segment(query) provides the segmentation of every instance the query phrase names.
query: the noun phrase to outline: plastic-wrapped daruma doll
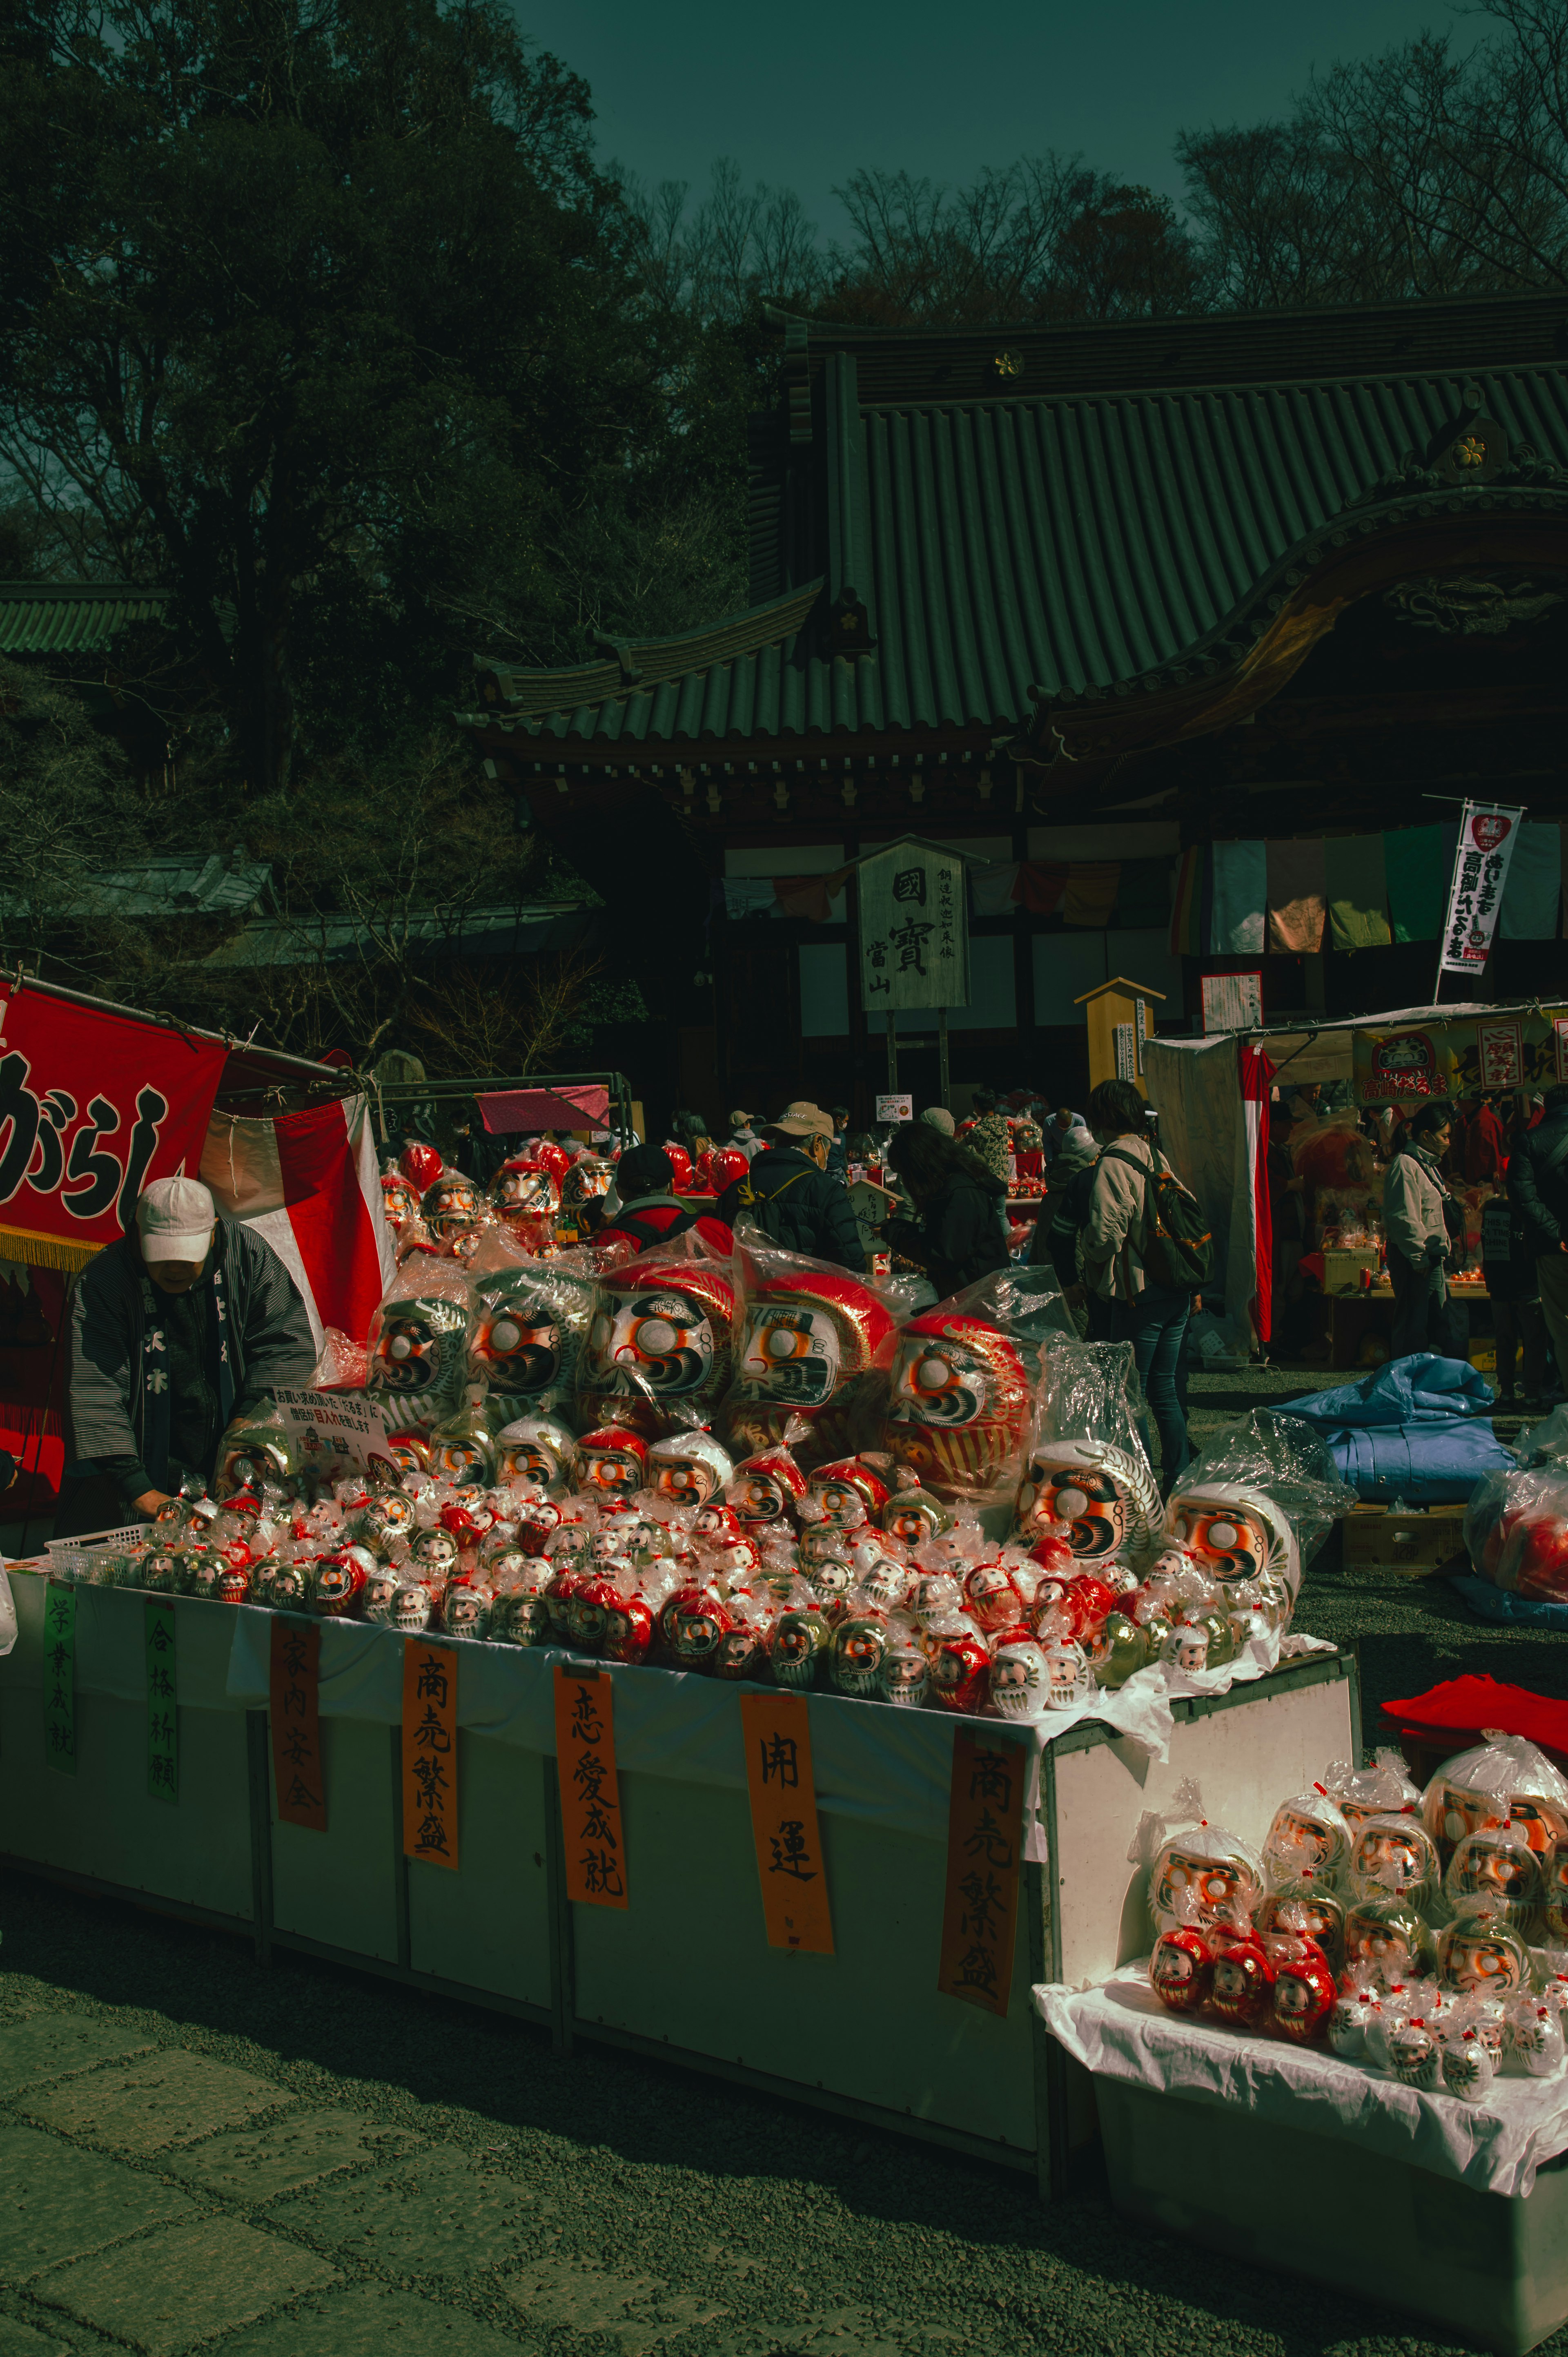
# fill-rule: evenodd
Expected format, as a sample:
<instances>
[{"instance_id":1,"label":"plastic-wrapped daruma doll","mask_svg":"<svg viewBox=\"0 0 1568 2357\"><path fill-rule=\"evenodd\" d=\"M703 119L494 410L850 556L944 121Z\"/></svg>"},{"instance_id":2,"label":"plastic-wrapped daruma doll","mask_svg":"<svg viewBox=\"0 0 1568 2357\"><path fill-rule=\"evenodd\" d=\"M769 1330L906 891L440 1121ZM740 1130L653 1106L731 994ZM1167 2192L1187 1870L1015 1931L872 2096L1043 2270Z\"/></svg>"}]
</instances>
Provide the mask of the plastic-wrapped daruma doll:
<instances>
[{"instance_id":1,"label":"plastic-wrapped daruma doll","mask_svg":"<svg viewBox=\"0 0 1568 2357\"><path fill-rule=\"evenodd\" d=\"M1153 1552L1161 1519L1158 1491L1147 1463L1107 1444L1086 1440L1040 1440L1032 1451L1015 1503L1015 1537L1027 1546L1062 1523L1069 1526L1069 1544L1074 1555L1089 1563L1119 1555L1137 1565Z\"/></svg>"},{"instance_id":2,"label":"plastic-wrapped daruma doll","mask_svg":"<svg viewBox=\"0 0 1568 2357\"><path fill-rule=\"evenodd\" d=\"M756 1534L771 1525L789 1526L791 1513L806 1494L806 1479L789 1450L781 1448L761 1451L737 1465L725 1493L743 1527Z\"/></svg>"},{"instance_id":3,"label":"plastic-wrapped daruma doll","mask_svg":"<svg viewBox=\"0 0 1568 2357\"><path fill-rule=\"evenodd\" d=\"M522 1156L505 1161L490 1183L488 1200L499 1222L525 1249L537 1254L544 1252L553 1241L555 1222L561 1201L560 1189L553 1174L533 1156Z\"/></svg>"},{"instance_id":4,"label":"plastic-wrapped daruma doll","mask_svg":"<svg viewBox=\"0 0 1568 2357\"><path fill-rule=\"evenodd\" d=\"M727 1378L729 1340L735 1308L733 1288L717 1265L698 1260L656 1262L641 1259L601 1281L579 1374L578 1415L585 1422L610 1420L633 1426L650 1437L707 1421Z\"/></svg>"},{"instance_id":5,"label":"plastic-wrapped daruma doll","mask_svg":"<svg viewBox=\"0 0 1568 2357\"><path fill-rule=\"evenodd\" d=\"M751 1453L777 1447L788 1438L798 1456L812 1465L852 1451L857 1443L847 1419L857 1383L895 1332L895 1319L878 1297L854 1278L818 1269L769 1278L749 1297L735 1355L735 1376L721 1410L721 1421L736 1451ZM797 1441L793 1423L799 1417L806 1431Z\"/></svg>"},{"instance_id":6,"label":"plastic-wrapped daruma doll","mask_svg":"<svg viewBox=\"0 0 1568 2357\"><path fill-rule=\"evenodd\" d=\"M467 1375L467 1353L472 1313L467 1300L448 1293L432 1293L383 1299L372 1318L369 1346L368 1393L394 1401L400 1414L428 1426L446 1420L462 1406Z\"/></svg>"},{"instance_id":7,"label":"plastic-wrapped daruma doll","mask_svg":"<svg viewBox=\"0 0 1568 2357\"><path fill-rule=\"evenodd\" d=\"M421 1214L429 1233L449 1247L478 1226L486 1208L478 1186L463 1173L446 1168L427 1190L421 1204Z\"/></svg>"},{"instance_id":8,"label":"plastic-wrapped daruma doll","mask_svg":"<svg viewBox=\"0 0 1568 2357\"><path fill-rule=\"evenodd\" d=\"M901 1334L892 1372L884 1446L902 1463L917 1472L923 1486L949 1502L967 1502L986 1500L1009 1478L1025 1447L1031 1394L1023 1361L1012 1340L978 1318L929 1314L912 1320Z\"/></svg>"},{"instance_id":9,"label":"plastic-wrapped daruma doll","mask_svg":"<svg viewBox=\"0 0 1568 2357\"><path fill-rule=\"evenodd\" d=\"M1165 1511L1165 1535L1192 1554L1201 1570L1229 1585L1270 1574L1283 1581L1293 1600L1299 1590L1301 1572L1299 1549L1293 1526L1283 1508L1262 1491L1240 1484L1214 1482L1176 1487Z\"/></svg>"}]
</instances>

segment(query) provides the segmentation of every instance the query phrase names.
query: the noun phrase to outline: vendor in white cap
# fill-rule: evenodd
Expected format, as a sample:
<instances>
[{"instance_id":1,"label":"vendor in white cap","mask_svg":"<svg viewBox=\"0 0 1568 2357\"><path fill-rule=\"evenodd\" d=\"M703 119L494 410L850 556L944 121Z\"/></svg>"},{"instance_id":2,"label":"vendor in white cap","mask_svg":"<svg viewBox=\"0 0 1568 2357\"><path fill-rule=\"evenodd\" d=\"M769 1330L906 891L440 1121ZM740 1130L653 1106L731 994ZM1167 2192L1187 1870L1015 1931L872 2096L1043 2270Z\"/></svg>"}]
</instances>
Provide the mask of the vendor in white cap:
<instances>
[{"instance_id":1,"label":"vendor in white cap","mask_svg":"<svg viewBox=\"0 0 1568 2357\"><path fill-rule=\"evenodd\" d=\"M250 1415L273 1385L307 1387L317 1357L305 1303L283 1263L252 1228L219 1217L209 1190L199 1181L178 1177L156 1180L141 1194L133 1232L97 1254L80 1274L72 1304L70 1401L72 1450L55 1531L60 1537L150 1516L188 1475L209 1481L221 1437L231 1422Z\"/></svg>"}]
</instances>

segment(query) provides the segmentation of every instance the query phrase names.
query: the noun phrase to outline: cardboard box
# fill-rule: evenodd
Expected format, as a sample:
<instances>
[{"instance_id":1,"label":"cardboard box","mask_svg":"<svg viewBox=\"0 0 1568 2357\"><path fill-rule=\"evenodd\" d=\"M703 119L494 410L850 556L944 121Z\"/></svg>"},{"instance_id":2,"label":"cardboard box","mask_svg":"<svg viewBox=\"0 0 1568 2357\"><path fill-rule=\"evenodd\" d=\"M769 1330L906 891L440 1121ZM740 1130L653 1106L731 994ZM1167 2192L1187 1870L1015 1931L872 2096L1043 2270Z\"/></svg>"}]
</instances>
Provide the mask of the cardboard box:
<instances>
[{"instance_id":1,"label":"cardboard box","mask_svg":"<svg viewBox=\"0 0 1568 2357\"><path fill-rule=\"evenodd\" d=\"M1327 1295L1359 1295L1364 1291L1363 1273L1369 1273L1375 1284L1380 1271L1379 1254L1375 1247L1326 1247L1324 1254L1325 1273L1324 1292Z\"/></svg>"},{"instance_id":2,"label":"cardboard box","mask_svg":"<svg viewBox=\"0 0 1568 2357\"><path fill-rule=\"evenodd\" d=\"M1396 1511L1383 1506L1359 1506L1341 1523L1344 1567L1391 1570L1423 1577L1439 1571L1464 1552L1463 1531L1464 1505L1456 1504Z\"/></svg>"}]
</instances>

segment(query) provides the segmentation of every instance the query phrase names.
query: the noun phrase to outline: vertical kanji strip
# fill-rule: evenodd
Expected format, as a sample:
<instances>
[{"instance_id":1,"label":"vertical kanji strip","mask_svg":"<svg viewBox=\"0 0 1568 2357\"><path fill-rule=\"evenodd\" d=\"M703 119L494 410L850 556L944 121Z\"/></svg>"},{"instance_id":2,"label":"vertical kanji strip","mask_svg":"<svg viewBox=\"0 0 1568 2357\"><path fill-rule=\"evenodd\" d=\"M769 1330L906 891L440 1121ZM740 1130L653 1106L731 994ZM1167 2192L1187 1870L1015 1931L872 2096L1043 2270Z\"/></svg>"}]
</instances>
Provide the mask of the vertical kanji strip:
<instances>
[{"instance_id":1,"label":"vertical kanji strip","mask_svg":"<svg viewBox=\"0 0 1568 2357\"><path fill-rule=\"evenodd\" d=\"M178 1801L178 1746L177 1634L176 1610L172 1601L149 1601L145 1608L145 1667L148 1717L148 1792L152 1798L172 1804Z\"/></svg>"},{"instance_id":2,"label":"vertical kanji strip","mask_svg":"<svg viewBox=\"0 0 1568 2357\"><path fill-rule=\"evenodd\" d=\"M613 1680L596 1669L557 1664L554 1671L555 1724L566 1887L571 1900L624 1909L628 1903L627 1867L615 1746Z\"/></svg>"},{"instance_id":3,"label":"vertical kanji strip","mask_svg":"<svg viewBox=\"0 0 1568 2357\"><path fill-rule=\"evenodd\" d=\"M403 1849L406 1857L456 1870L458 1865L457 1649L411 1637L404 1643L403 1703Z\"/></svg>"},{"instance_id":4,"label":"vertical kanji strip","mask_svg":"<svg viewBox=\"0 0 1568 2357\"><path fill-rule=\"evenodd\" d=\"M276 1614L271 1627L270 1713L277 1814L280 1822L325 1833L328 1822L318 1716L320 1624Z\"/></svg>"},{"instance_id":5,"label":"vertical kanji strip","mask_svg":"<svg viewBox=\"0 0 1568 2357\"><path fill-rule=\"evenodd\" d=\"M1029 1755L1022 1747L961 1727L954 1739L946 1889L939 1981L940 1991L1004 2018L1008 2008L1013 1971L1022 1845L1023 1809Z\"/></svg>"},{"instance_id":6,"label":"vertical kanji strip","mask_svg":"<svg viewBox=\"0 0 1568 2357\"><path fill-rule=\"evenodd\" d=\"M44 1742L47 1765L61 1772L75 1774L77 1767L74 1674L77 1589L73 1585L50 1582L46 1591L44 1631Z\"/></svg>"},{"instance_id":7,"label":"vertical kanji strip","mask_svg":"<svg viewBox=\"0 0 1568 2357\"><path fill-rule=\"evenodd\" d=\"M830 1902L816 1808L808 1697L801 1694L763 1694L740 1696L740 1712L754 1837L768 1939L770 1946L804 1953L834 1953Z\"/></svg>"}]
</instances>

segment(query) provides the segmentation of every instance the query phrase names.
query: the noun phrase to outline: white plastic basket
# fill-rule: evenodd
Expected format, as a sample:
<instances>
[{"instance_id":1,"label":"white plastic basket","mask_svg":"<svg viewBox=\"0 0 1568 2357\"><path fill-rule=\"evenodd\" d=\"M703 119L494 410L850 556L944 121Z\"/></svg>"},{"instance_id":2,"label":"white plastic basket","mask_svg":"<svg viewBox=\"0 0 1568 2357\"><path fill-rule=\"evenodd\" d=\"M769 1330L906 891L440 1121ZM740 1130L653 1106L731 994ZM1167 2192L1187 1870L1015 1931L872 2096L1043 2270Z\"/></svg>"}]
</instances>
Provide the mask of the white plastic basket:
<instances>
[{"instance_id":1,"label":"white plastic basket","mask_svg":"<svg viewBox=\"0 0 1568 2357\"><path fill-rule=\"evenodd\" d=\"M50 1558L69 1551L108 1545L126 1545L143 1537L148 1526L142 1523L46 1542L46 1550Z\"/></svg>"}]
</instances>

